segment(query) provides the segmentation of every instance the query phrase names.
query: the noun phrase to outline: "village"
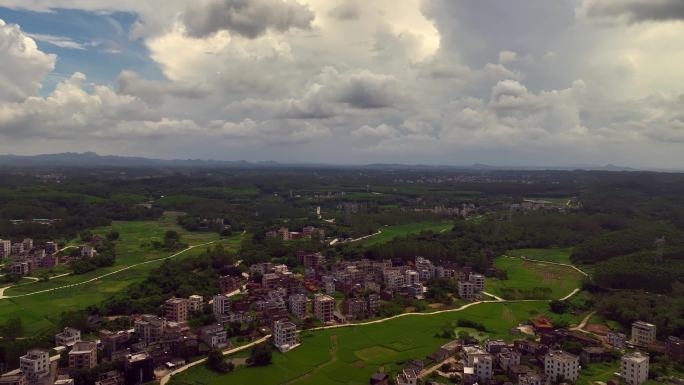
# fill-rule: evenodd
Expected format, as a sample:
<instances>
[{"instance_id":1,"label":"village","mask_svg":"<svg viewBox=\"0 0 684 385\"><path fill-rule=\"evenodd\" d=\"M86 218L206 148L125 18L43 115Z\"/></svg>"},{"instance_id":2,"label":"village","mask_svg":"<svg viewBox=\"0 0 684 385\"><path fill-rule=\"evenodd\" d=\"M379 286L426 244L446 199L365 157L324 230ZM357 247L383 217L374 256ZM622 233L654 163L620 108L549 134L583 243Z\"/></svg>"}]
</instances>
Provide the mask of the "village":
<instances>
[{"instance_id":1,"label":"village","mask_svg":"<svg viewBox=\"0 0 684 385\"><path fill-rule=\"evenodd\" d=\"M68 326L55 336L55 346L52 350L32 349L20 358L20 368L0 375L0 385L66 385L74 383L69 376L70 370L112 369L98 372L97 385L137 385L163 378L198 357L205 356L213 350L225 351L250 342L266 339L281 353L286 353L305 343L300 337L301 331L343 327L393 318L382 310L393 301L425 300L432 281L445 280L454 283L459 303L463 304L501 300L485 292L486 276L496 272L477 272L469 267L416 256L412 261L396 260L379 260L331 261L320 252L297 252L297 274L284 264L260 263L238 270L239 260L232 274L219 277L216 286L221 290L209 299L195 294L185 298L168 298L156 314L139 314L131 316L132 327L119 330L100 329L95 335L84 336L80 330ZM469 385L480 385L572 383L578 379L584 364L621 359L619 378L629 385L638 385L647 380L649 371L649 352L665 353L675 360L684 360L684 342L673 336L661 342L656 340L656 326L642 321L633 323L631 336L609 330L571 330L554 327L553 322L544 316L539 316L511 331L515 338L508 342L497 339L480 341L467 335L460 335L427 357L416 357L397 373L378 371L369 380L369 384L415 385L421 383L440 383L430 379L436 377ZM57 244L51 241L38 248L29 238L19 242L0 241L0 254L13 260L8 269L12 274L28 275L35 266L56 265ZM92 245L78 247L77 257L91 259L97 253ZM288 231L282 230L268 236L295 237ZM303 230L308 237L318 233L313 227ZM574 352L561 350L565 346L574 346ZM97 326L97 316L92 321Z\"/></svg>"}]
</instances>

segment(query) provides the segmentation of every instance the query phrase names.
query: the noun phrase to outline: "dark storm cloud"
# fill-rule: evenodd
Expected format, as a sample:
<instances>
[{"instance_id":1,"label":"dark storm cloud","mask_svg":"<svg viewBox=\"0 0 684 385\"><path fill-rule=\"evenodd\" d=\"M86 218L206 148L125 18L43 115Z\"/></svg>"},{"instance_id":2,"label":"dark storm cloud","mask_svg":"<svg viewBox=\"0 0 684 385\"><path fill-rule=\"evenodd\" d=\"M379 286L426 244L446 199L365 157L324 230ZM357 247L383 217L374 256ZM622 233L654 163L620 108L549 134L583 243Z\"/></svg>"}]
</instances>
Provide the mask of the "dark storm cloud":
<instances>
[{"instance_id":1,"label":"dark storm cloud","mask_svg":"<svg viewBox=\"0 0 684 385\"><path fill-rule=\"evenodd\" d=\"M295 1L269 0L213 0L197 4L195 1L187 8L183 16L183 20L186 26L188 34L194 37L204 37L222 30L226 30L250 38L255 38L264 34L269 30L284 32L293 28L306 29L310 27L315 15L308 7Z\"/></svg>"}]
</instances>

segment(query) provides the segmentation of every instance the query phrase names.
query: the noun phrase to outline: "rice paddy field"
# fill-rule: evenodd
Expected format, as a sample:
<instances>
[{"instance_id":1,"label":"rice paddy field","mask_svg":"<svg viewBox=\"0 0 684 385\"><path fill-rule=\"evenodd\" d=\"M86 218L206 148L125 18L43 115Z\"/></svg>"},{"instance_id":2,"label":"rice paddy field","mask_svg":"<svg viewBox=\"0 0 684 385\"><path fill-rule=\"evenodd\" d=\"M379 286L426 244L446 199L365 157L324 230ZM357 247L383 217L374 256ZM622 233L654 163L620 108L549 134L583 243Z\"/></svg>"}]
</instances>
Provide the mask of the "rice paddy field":
<instances>
[{"instance_id":1,"label":"rice paddy field","mask_svg":"<svg viewBox=\"0 0 684 385\"><path fill-rule=\"evenodd\" d=\"M549 314L548 303L543 301L504 303L484 303L456 312L422 315L411 315L393 319L380 323L353 326L342 328L303 332L301 336L302 345L290 352L284 354L273 352L273 364L264 367L252 368L240 367L230 374L219 375L207 369L205 365L198 365L172 378L170 385L204 385L244 385L301 384L316 385L367 384L371 375L381 367L387 371L396 372L407 360L422 359L450 340L436 337L436 333L446 324L462 318L482 323L487 327L489 337L511 340L517 337L508 331L519 323L541 314Z\"/></svg>"}]
</instances>

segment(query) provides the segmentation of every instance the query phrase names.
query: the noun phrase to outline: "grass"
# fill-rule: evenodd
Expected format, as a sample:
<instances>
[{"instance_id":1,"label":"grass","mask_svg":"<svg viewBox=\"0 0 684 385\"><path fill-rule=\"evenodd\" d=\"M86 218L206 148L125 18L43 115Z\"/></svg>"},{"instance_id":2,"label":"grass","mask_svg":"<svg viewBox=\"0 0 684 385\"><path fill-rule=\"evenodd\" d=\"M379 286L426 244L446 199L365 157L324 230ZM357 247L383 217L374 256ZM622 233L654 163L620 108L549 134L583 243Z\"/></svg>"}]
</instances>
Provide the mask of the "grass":
<instances>
[{"instance_id":1,"label":"grass","mask_svg":"<svg viewBox=\"0 0 684 385\"><path fill-rule=\"evenodd\" d=\"M507 255L518 257L525 257L531 259L560 263L571 264L570 256L572 252L572 248L552 248L550 249L521 249L511 250L507 252Z\"/></svg>"},{"instance_id":2,"label":"grass","mask_svg":"<svg viewBox=\"0 0 684 385\"><path fill-rule=\"evenodd\" d=\"M550 289L549 295L544 299L559 299L569 294L576 288L580 286L583 276L578 272L570 267L526 261L516 258L502 256L495 260L495 266L507 272L508 280L502 280L491 278L486 281L486 291L506 299L518 299L523 296L530 298L530 294L524 294L536 288L545 288Z\"/></svg>"},{"instance_id":3,"label":"grass","mask_svg":"<svg viewBox=\"0 0 684 385\"><path fill-rule=\"evenodd\" d=\"M81 282L143 262L149 262L86 284L23 297L4 299L0 300L0 320L15 317L21 317L26 335L48 330L58 324L60 315L63 311L83 309L89 306L99 304L110 296L132 284L144 280L150 272L161 264L157 259L167 257L173 253L151 248L151 241L163 239L164 231L175 230L181 233L184 242L193 245L220 240L216 233L190 233L177 226L176 221L177 213L167 213L159 221L115 222L110 226L93 230L94 234L104 234L112 230L120 231L120 240L116 242L117 259L114 266L100 269L85 274L62 277L45 282L35 282L8 289L4 295L13 296L51 289ZM230 248L239 248L240 236L221 240L221 243ZM198 247L178 256L186 257L204 252L205 248Z\"/></svg>"},{"instance_id":4,"label":"grass","mask_svg":"<svg viewBox=\"0 0 684 385\"><path fill-rule=\"evenodd\" d=\"M488 328L490 336L511 340L515 337L509 333L509 329L541 312L548 313L548 305L544 301L511 303L490 303L477 305L463 311L419 316L407 316L376 324L317 331L302 332L302 345L294 350L285 354L274 352L272 365L256 368L239 368L231 374L218 375L201 364L173 378L171 384L239 385L244 384L255 384L266 385L287 383L292 384L330 385L349 384L367 384L371 375L381 367L390 372L395 372L408 360L423 359L449 340L434 336L445 323L453 322L459 319L468 319L482 323Z\"/></svg>"},{"instance_id":5,"label":"grass","mask_svg":"<svg viewBox=\"0 0 684 385\"><path fill-rule=\"evenodd\" d=\"M618 360L612 362L592 363L593 364L583 365L580 375L576 383L578 385L595 385L595 381L600 381L606 383L608 380L615 379L614 373L620 371L620 361Z\"/></svg>"},{"instance_id":6,"label":"grass","mask_svg":"<svg viewBox=\"0 0 684 385\"><path fill-rule=\"evenodd\" d=\"M381 233L358 242L365 246L371 246L388 242L397 237L403 237L412 234L419 233L423 231L428 231L439 232L451 229L453 226L451 222L417 222L405 224L383 227L380 229Z\"/></svg>"}]
</instances>

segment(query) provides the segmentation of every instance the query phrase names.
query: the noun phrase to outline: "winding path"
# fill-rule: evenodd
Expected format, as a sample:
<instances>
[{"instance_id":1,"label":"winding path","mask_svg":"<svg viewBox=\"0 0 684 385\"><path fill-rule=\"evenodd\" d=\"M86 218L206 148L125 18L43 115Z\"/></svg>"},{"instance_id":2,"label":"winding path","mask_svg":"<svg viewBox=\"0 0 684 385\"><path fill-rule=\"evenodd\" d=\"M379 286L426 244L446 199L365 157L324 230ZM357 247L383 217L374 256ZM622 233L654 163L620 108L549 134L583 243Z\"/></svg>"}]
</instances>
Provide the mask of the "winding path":
<instances>
[{"instance_id":1,"label":"winding path","mask_svg":"<svg viewBox=\"0 0 684 385\"><path fill-rule=\"evenodd\" d=\"M195 248L205 246L214 243L215 241L208 242L191 246L187 248L169 256L152 260L142 262L127 266L123 268L98 276L84 281L48 289L40 290L33 292L12 296L5 296L4 291L12 286L0 289L0 299L18 298L23 297L65 289L79 286L100 280L103 278L143 265L171 259L186 252Z\"/></svg>"}]
</instances>

